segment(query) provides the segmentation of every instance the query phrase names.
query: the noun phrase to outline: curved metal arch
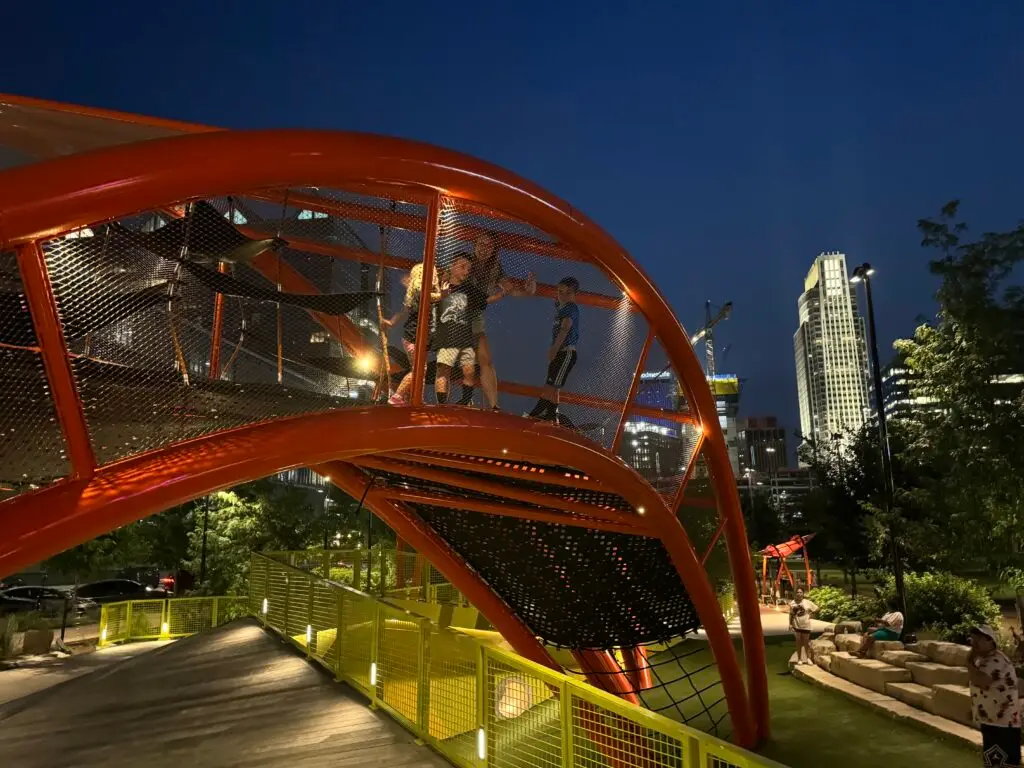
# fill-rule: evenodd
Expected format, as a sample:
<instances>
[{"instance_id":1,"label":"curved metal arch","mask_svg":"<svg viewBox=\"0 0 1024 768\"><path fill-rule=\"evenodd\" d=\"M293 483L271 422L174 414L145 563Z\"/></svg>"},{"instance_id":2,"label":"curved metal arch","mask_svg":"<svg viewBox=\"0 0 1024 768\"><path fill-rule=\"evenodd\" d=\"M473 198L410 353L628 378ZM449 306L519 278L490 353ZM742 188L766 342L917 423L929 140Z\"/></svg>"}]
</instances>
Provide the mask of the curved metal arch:
<instances>
[{"instance_id":1,"label":"curved metal arch","mask_svg":"<svg viewBox=\"0 0 1024 768\"><path fill-rule=\"evenodd\" d=\"M562 462L596 477L638 509L650 509L662 502L656 492L631 468L607 455L599 446L576 434L544 422L527 422L515 416L464 409L370 407L296 417L248 426L187 441L98 469L90 480L62 483L0 504L0 528L9 535L0 544L0 573L9 573L31 564L50 552L72 546L120 526L212 492L299 466L324 465L331 476L330 463L374 453L419 449L454 450L494 447L496 434L511 455L528 455L539 461ZM737 736L749 741L753 732L736 654L721 654L722 647L730 647L728 631L712 588L691 547L680 575L714 647ZM491 623L509 633L519 652L536 660L538 653L506 616L496 615ZM648 525L652 536L658 536L654 526Z\"/></svg>"},{"instance_id":2,"label":"curved metal arch","mask_svg":"<svg viewBox=\"0 0 1024 768\"><path fill-rule=\"evenodd\" d=\"M354 183L418 185L502 211L546 230L571 248L585 253L621 286L655 330L705 431L705 453L722 517L737 594L757 741L768 734L768 708L764 650L752 567L739 502L713 400L686 335L665 300L646 274L607 233L572 207L533 184L494 165L455 152L405 140L356 134L310 131L229 131L194 134L130 144L13 169L0 176L0 248L48 237L76 227L181 200L235 193L240 190L315 184L327 186ZM662 524L659 534L678 568L692 550L684 530L672 511L659 499L649 507Z\"/></svg>"}]
</instances>

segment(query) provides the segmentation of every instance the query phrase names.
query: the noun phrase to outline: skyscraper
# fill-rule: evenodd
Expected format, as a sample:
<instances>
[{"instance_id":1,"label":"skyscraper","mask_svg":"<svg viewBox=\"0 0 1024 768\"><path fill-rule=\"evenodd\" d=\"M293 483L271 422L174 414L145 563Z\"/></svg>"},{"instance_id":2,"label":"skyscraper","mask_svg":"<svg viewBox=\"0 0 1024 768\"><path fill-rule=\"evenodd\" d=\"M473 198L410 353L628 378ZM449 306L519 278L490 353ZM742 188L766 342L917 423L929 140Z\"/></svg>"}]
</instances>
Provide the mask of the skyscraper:
<instances>
[{"instance_id":1,"label":"skyscraper","mask_svg":"<svg viewBox=\"0 0 1024 768\"><path fill-rule=\"evenodd\" d=\"M829 252L818 255L808 272L798 304L799 326L794 336L794 345L801 428L804 439L821 443L829 441L833 435L845 435L861 427L870 414L869 379L864 323L858 311L856 293L849 281L844 253Z\"/></svg>"},{"instance_id":2,"label":"skyscraper","mask_svg":"<svg viewBox=\"0 0 1024 768\"><path fill-rule=\"evenodd\" d=\"M739 446L739 463L740 475L747 470L771 474L787 466L788 459L785 429L779 425L776 416L745 418L738 422Z\"/></svg>"}]
</instances>

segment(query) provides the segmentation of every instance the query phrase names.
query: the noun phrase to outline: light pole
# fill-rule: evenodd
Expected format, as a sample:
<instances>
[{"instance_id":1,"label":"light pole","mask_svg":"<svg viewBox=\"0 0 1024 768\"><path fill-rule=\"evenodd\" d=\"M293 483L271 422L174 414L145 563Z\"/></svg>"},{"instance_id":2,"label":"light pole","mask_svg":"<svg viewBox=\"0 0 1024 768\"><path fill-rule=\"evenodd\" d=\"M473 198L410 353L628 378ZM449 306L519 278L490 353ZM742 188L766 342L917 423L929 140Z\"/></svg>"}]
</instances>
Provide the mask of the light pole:
<instances>
[{"instance_id":1,"label":"light pole","mask_svg":"<svg viewBox=\"0 0 1024 768\"><path fill-rule=\"evenodd\" d=\"M774 470L774 456L776 449L772 446L768 446L764 449L768 455L766 461L771 492L771 498L773 505L776 503L776 488Z\"/></svg>"},{"instance_id":2,"label":"light pole","mask_svg":"<svg viewBox=\"0 0 1024 768\"><path fill-rule=\"evenodd\" d=\"M871 343L870 349L872 374L879 434L883 482L883 507L889 519L889 531L893 562L893 567L896 595L900 610L907 620L907 612L902 559L894 507L894 482L891 455L888 438L886 417L882 394L882 384L875 323L871 280L874 270L868 262L856 267L850 280L853 284L864 282L866 295L868 324Z\"/></svg>"}]
</instances>

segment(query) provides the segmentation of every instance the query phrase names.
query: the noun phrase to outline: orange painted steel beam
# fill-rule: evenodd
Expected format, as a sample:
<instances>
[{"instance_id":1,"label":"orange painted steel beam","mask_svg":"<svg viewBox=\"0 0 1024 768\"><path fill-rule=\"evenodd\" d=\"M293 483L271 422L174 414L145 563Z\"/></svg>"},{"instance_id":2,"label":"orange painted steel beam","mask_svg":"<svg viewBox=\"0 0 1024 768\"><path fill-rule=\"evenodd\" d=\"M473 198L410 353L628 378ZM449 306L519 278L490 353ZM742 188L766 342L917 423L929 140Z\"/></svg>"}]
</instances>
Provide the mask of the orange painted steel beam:
<instances>
[{"instance_id":1,"label":"orange painted steel beam","mask_svg":"<svg viewBox=\"0 0 1024 768\"><path fill-rule=\"evenodd\" d=\"M627 527L638 523L638 515L622 512L612 508L599 506L498 482L453 473L417 464L410 464L383 457L362 457L354 462L360 466L407 476L510 499L518 502L540 506L619 524Z\"/></svg>"},{"instance_id":2,"label":"orange painted steel beam","mask_svg":"<svg viewBox=\"0 0 1024 768\"><path fill-rule=\"evenodd\" d=\"M383 261L385 267L404 270L409 270L419 261L390 255L381 255L368 250L348 247L288 235L284 237L291 249L327 257L377 265ZM622 298L594 292L579 291L576 297L576 304L598 307L618 311L626 300ZM267 239L277 234L250 227L238 226L239 232L252 239ZM538 283L536 287L536 295L544 298L555 299L558 286ZM630 311L638 311L631 304Z\"/></svg>"},{"instance_id":3,"label":"orange painted steel beam","mask_svg":"<svg viewBox=\"0 0 1024 768\"><path fill-rule=\"evenodd\" d=\"M56 303L49 278L44 255L38 242L19 246L16 257L25 297L28 304L56 414L62 430L71 466L71 476L75 478L87 478L93 474L96 464L83 407L74 378Z\"/></svg>"},{"instance_id":4,"label":"orange painted steel beam","mask_svg":"<svg viewBox=\"0 0 1024 768\"><path fill-rule=\"evenodd\" d=\"M639 705L640 701L628 676L618 665L610 652L606 650L573 650L572 654L591 684L601 689L614 694L626 700L635 705Z\"/></svg>"},{"instance_id":5,"label":"orange painted steel beam","mask_svg":"<svg viewBox=\"0 0 1024 768\"><path fill-rule=\"evenodd\" d=\"M636 396L649 352L656 334L652 326L649 330L637 362L628 392L622 407L619 420L612 444L611 451L612 455L618 455L621 442L630 408Z\"/></svg>"},{"instance_id":6,"label":"orange painted steel beam","mask_svg":"<svg viewBox=\"0 0 1024 768\"><path fill-rule=\"evenodd\" d=\"M686 469L681 479L670 508L675 512L681 503L690 480L695 472L697 463L705 440L705 432L701 431L697 438L694 448L688 461Z\"/></svg>"},{"instance_id":7,"label":"orange painted steel beam","mask_svg":"<svg viewBox=\"0 0 1024 768\"><path fill-rule=\"evenodd\" d=\"M470 203L496 209L544 230L574 252L583 253L635 302L657 332L670 362L679 374L696 422L703 424L708 437L707 460L723 516L729 519L725 532L737 595L750 690L748 703L741 675L733 682L731 667L737 656L729 641L709 632L719 658L727 691L740 684L739 695L728 694L736 742L751 747L769 735L767 679L764 647L752 565L739 500L713 398L687 335L665 299L647 275L608 234L573 207L534 184L496 166L456 152L394 138L315 131L249 131L196 134L129 144L0 171L0 210L4 210L3 248L142 210L151 210L170 201L216 197L244 190L305 185L330 186L371 179L380 183L401 183L433 188ZM660 530L663 539L678 539L686 531Z\"/></svg>"},{"instance_id":8,"label":"orange painted steel beam","mask_svg":"<svg viewBox=\"0 0 1024 768\"><path fill-rule=\"evenodd\" d=\"M436 569L479 610L521 656L561 672L561 667L557 664L534 634L494 592L437 533L406 505L383 497L379 491L372 489L366 495L364 503L393 530L429 560ZM368 479L366 475L343 461L332 461L317 467L317 471L326 476L341 489L353 497L362 496Z\"/></svg>"},{"instance_id":9,"label":"orange painted steel beam","mask_svg":"<svg viewBox=\"0 0 1024 768\"><path fill-rule=\"evenodd\" d=\"M570 472L562 473L546 468L511 460L430 453L400 452L384 455L406 461L415 462L432 466L442 466L512 479L523 480L575 489L584 489L602 491L608 490L596 480L581 473Z\"/></svg>"},{"instance_id":10,"label":"orange painted steel beam","mask_svg":"<svg viewBox=\"0 0 1024 768\"><path fill-rule=\"evenodd\" d=\"M423 491L411 491L398 488L388 488L384 493L385 497L395 500L406 502L515 518L539 522L571 526L630 535L650 535L647 531L628 525L597 519L587 519L576 516L504 502L465 498Z\"/></svg>"},{"instance_id":11,"label":"orange painted steel beam","mask_svg":"<svg viewBox=\"0 0 1024 768\"><path fill-rule=\"evenodd\" d=\"M560 391L559 396L559 402L603 410L620 412L625 408L630 414L687 424L695 424L699 423L692 414L683 412L663 411L659 409L641 406L626 402L622 402L579 393ZM500 391L505 393L530 397L541 397L542 388L536 386L501 380L498 387Z\"/></svg>"},{"instance_id":12,"label":"orange painted steel beam","mask_svg":"<svg viewBox=\"0 0 1024 768\"><path fill-rule=\"evenodd\" d=\"M424 246L423 265L416 331L416 340L412 366L411 405L416 406L422 405L425 386L427 355L429 349L431 300L435 267L436 247L440 213L440 196L436 194L428 207L427 227Z\"/></svg>"},{"instance_id":13,"label":"orange painted steel beam","mask_svg":"<svg viewBox=\"0 0 1024 768\"><path fill-rule=\"evenodd\" d=\"M242 196L247 198L280 204L286 203L291 207L322 213L341 218L368 222L395 228L419 232L425 231L426 220L423 216L397 211L393 211L386 207L376 207L353 202L322 197L293 190L284 191L280 190L262 190L250 192L244 192ZM417 196L422 199L428 197L421 192ZM382 190L385 194L389 194L390 190ZM400 191L396 186L395 191Z\"/></svg>"},{"instance_id":14,"label":"orange painted steel beam","mask_svg":"<svg viewBox=\"0 0 1024 768\"><path fill-rule=\"evenodd\" d=\"M316 294L320 291L297 270L282 260L279 264L274 254L269 250L261 253L249 263L251 267L269 281L280 285L283 291L304 294ZM343 315L335 316L309 310L310 316L351 352L355 354L365 354L371 351L357 328L350 319Z\"/></svg>"},{"instance_id":15,"label":"orange painted steel beam","mask_svg":"<svg viewBox=\"0 0 1024 768\"><path fill-rule=\"evenodd\" d=\"M712 538L707 547L705 552L700 561L702 566L705 565L724 530L727 521L723 517L720 521Z\"/></svg>"},{"instance_id":16,"label":"orange painted steel beam","mask_svg":"<svg viewBox=\"0 0 1024 768\"><path fill-rule=\"evenodd\" d=\"M223 308L224 294L217 292L214 298L213 326L211 337L211 345L208 368L208 377L213 380L219 379L220 360L223 319ZM227 273L227 264L221 261L218 265L218 272Z\"/></svg>"},{"instance_id":17,"label":"orange painted steel beam","mask_svg":"<svg viewBox=\"0 0 1024 768\"><path fill-rule=\"evenodd\" d=\"M25 107L48 110L60 113L111 120L132 124L142 125L186 133L198 133L225 130L199 124L127 113L113 110L83 106L12 94L0 94L0 102Z\"/></svg>"}]
</instances>

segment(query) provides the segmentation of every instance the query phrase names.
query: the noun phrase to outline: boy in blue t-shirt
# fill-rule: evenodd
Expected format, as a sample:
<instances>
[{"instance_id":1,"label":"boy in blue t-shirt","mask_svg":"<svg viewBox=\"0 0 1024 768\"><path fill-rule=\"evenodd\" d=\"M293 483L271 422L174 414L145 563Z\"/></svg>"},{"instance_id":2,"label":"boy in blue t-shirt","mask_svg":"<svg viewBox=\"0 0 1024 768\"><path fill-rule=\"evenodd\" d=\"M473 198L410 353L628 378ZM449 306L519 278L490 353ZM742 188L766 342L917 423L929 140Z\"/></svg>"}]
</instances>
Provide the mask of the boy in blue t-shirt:
<instances>
[{"instance_id":1,"label":"boy in blue t-shirt","mask_svg":"<svg viewBox=\"0 0 1024 768\"><path fill-rule=\"evenodd\" d=\"M562 278L557 287L556 311L552 331L552 343L548 351L547 358L549 362L546 383L538 402L530 413L532 417L548 420L557 420L558 392L564 385L577 359L576 347L579 337L579 311L575 299L580 284L574 276Z\"/></svg>"}]
</instances>

